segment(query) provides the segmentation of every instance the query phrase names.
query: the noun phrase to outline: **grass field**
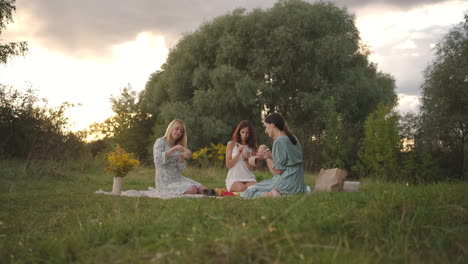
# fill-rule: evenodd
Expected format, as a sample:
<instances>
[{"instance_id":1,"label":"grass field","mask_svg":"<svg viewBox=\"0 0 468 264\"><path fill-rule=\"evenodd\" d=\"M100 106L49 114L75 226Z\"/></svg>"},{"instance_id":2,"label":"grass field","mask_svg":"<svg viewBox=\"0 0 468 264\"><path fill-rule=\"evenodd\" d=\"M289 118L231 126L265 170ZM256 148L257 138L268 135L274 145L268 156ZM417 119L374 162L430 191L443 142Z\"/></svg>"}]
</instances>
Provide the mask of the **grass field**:
<instances>
[{"instance_id":1,"label":"grass field","mask_svg":"<svg viewBox=\"0 0 468 264\"><path fill-rule=\"evenodd\" d=\"M0 161L0 263L277 263L466 263L468 256L467 208L468 200L468 186L466 182L411 186L367 180L362 182L359 193L317 193L278 198L266 198L247 200L235 197L190 199L186 198L163 200L149 198L125 197L93 194L98 188L110 192L113 176L103 172L103 165L96 162L78 162L61 165L51 163L33 166L24 172L24 163L13 161ZM189 169L184 174L210 187L224 187L225 169ZM146 189L154 184L154 169L150 167L136 170L124 179L124 189ZM306 183L313 187L314 175L306 174ZM261 177L268 177L266 173L261 173Z\"/></svg>"}]
</instances>

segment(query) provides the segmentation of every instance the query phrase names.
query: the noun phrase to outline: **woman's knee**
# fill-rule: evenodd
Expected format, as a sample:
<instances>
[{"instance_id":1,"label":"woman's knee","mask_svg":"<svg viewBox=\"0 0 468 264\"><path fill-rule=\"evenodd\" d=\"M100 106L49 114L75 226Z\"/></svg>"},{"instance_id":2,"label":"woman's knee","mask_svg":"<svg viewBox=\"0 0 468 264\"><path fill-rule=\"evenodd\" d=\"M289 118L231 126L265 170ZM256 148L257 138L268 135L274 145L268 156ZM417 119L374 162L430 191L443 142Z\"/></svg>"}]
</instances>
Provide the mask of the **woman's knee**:
<instances>
[{"instance_id":1,"label":"woman's knee","mask_svg":"<svg viewBox=\"0 0 468 264\"><path fill-rule=\"evenodd\" d=\"M235 192L242 192L246 190L247 188L247 187L244 183L240 182L234 182L231 186L230 190L228 191Z\"/></svg>"},{"instance_id":2,"label":"woman's knee","mask_svg":"<svg viewBox=\"0 0 468 264\"><path fill-rule=\"evenodd\" d=\"M248 183L247 181L245 185L247 189L249 187L256 184L258 182L252 181L249 181Z\"/></svg>"},{"instance_id":3,"label":"woman's knee","mask_svg":"<svg viewBox=\"0 0 468 264\"><path fill-rule=\"evenodd\" d=\"M184 194L197 194L198 190L199 189L195 186L193 186L189 188Z\"/></svg>"}]
</instances>

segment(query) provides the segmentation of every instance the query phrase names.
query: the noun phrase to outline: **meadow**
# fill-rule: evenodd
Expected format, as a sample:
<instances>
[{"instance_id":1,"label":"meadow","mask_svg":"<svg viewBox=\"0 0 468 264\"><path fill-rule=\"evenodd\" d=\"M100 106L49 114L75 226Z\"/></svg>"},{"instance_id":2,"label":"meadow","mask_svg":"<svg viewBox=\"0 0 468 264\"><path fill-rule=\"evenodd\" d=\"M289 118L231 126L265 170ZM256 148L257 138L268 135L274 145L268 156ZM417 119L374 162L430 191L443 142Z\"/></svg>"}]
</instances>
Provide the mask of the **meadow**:
<instances>
[{"instance_id":1,"label":"meadow","mask_svg":"<svg viewBox=\"0 0 468 264\"><path fill-rule=\"evenodd\" d=\"M468 184L464 182L443 183L412 186L405 183L392 183L366 179L361 181L360 191L356 193L316 193L277 198L266 198L247 200L236 197L214 198L181 198L164 200L141 197L125 197L95 194L99 188L110 192L112 185L112 175L103 171L104 163L96 161L33 164L27 170L21 161L3 160L0 164L0 263L263 263L466 263L468 246L467 218ZM219 168L187 168L185 175L205 184L208 188L223 187L226 170ZM139 167L124 179L124 189L142 190L154 185L154 167ZM315 174L307 173L305 182L313 187ZM268 178L267 172L257 172L259 177Z\"/></svg>"}]
</instances>

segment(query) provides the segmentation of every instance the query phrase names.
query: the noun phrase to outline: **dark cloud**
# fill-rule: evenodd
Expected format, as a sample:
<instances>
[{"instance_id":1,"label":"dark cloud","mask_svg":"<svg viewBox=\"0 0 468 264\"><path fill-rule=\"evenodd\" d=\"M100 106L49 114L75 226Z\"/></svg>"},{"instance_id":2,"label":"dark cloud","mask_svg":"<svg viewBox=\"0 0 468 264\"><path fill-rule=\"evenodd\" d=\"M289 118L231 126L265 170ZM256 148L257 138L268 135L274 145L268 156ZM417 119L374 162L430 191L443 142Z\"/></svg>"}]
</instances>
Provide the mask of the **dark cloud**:
<instances>
[{"instance_id":1,"label":"dark cloud","mask_svg":"<svg viewBox=\"0 0 468 264\"><path fill-rule=\"evenodd\" d=\"M120 43L134 39L139 32L146 31L156 34L165 35L168 47L173 47L183 34L196 30L202 23L207 22L217 16L225 14L233 9L241 7L247 9L272 7L276 0L173 0L169 1L139 0L40 0L16 0L17 12L27 12L33 20L29 22L40 25L33 38L49 49L59 50L73 56L103 56L112 44ZM443 1L431 0L392 0L386 1L380 0L340 0L334 2L341 7L345 6L351 9L370 4L388 4L402 8L406 8L416 5Z\"/></svg>"},{"instance_id":2,"label":"dark cloud","mask_svg":"<svg viewBox=\"0 0 468 264\"><path fill-rule=\"evenodd\" d=\"M140 32L146 31L156 35L163 35L169 48L174 46L183 34L193 32L202 24L209 21L218 16L226 14L236 8L245 8L249 10L255 8L269 8L275 4L276 0L174 0L168 1L158 0L16 0L18 17L22 13L29 18L27 26L35 29L22 33L27 35L28 39L47 49L61 52L76 58L85 58L89 57L94 60L105 59L112 45L134 40ZM379 55L379 70L392 74L397 80L397 92L412 95L419 95L422 81L422 72L432 56L432 52L429 47L430 43L434 43L447 29L434 28L420 32L423 37L413 40L417 47L414 52L397 48L399 43L389 43L385 46L377 48L374 52ZM423 4L431 4L447 1L437 0L336 0L336 4L341 7L347 7L351 12L361 14L359 10L364 10L370 6L378 7L371 10L379 10L381 5L398 10L407 10ZM366 10L361 12L375 12Z\"/></svg>"},{"instance_id":3,"label":"dark cloud","mask_svg":"<svg viewBox=\"0 0 468 264\"><path fill-rule=\"evenodd\" d=\"M110 45L127 41L134 39L139 32L146 31L156 34L164 35L170 47L174 46L182 34L194 31L203 23L238 7L253 8L267 8L275 2L271 0L247 1L187 0L159 1L149 0L96 0L17 0L17 12L25 12L33 18L30 22L41 26L32 37L48 48L63 51L68 54L74 55L87 54L92 55L103 54Z\"/></svg>"}]
</instances>

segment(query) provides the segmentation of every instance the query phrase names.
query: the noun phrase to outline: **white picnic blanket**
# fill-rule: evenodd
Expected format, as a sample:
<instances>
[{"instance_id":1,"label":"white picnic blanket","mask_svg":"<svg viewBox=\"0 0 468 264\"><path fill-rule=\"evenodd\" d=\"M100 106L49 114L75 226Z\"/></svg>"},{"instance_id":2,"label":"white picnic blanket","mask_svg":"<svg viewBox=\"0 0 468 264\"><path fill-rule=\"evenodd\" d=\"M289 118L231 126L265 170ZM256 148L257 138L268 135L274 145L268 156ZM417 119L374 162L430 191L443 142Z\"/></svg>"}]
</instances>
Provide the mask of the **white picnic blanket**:
<instances>
[{"instance_id":1,"label":"white picnic blanket","mask_svg":"<svg viewBox=\"0 0 468 264\"><path fill-rule=\"evenodd\" d=\"M99 190L95 192L95 194L99 194L114 195L118 196L137 197L146 197L163 199L182 198L197 198L208 197L223 198L220 196L208 196L201 194L182 194L178 195L162 193L157 191L154 187L148 187L148 189L146 190L132 190L122 191L120 195L113 194L112 192L107 192L100 189ZM309 186L307 186L307 193L308 193L312 192Z\"/></svg>"},{"instance_id":2,"label":"white picnic blanket","mask_svg":"<svg viewBox=\"0 0 468 264\"><path fill-rule=\"evenodd\" d=\"M148 190L132 190L122 191L120 195L120 196L137 197L146 197L163 199L182 198L196 198L209 197L201 194L183 194L179 195L169 194L159 192L153 187L148 187ZM98 194L117 195L110 192L106 192L101 189L97 191L94 193Z\"/></svg>"}]
</instances>

